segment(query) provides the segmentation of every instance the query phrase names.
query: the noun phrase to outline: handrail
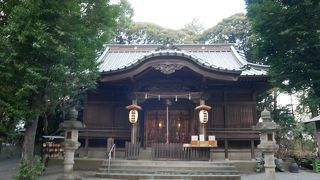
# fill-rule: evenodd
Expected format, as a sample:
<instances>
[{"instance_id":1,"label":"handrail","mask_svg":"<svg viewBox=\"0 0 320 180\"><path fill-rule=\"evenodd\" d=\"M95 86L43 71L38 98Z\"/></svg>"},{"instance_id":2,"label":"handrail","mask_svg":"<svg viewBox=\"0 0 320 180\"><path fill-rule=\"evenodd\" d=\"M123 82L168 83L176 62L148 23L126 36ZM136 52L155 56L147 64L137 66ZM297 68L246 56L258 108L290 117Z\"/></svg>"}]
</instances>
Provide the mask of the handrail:
<instances>
[{"instance_id":1,"label":"handrail","mask_svg":"<svg viewBox=\"0 0 320 180\"><path fill-rule=\"evenodd\" d=\"M115 144L113 144L108 154L108 172L109 174L111 160L112 154L113 151L113 157L115 160Z\"/></svg>"}]
</instances>

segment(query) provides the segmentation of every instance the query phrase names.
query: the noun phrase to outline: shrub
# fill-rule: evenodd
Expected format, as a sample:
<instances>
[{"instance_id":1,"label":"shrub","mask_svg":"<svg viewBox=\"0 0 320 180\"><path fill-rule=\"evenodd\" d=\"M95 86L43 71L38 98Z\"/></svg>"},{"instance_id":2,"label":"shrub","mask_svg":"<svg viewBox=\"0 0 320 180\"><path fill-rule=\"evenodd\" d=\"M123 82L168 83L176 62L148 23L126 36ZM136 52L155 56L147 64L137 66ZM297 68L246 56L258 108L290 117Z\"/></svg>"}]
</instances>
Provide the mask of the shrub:
<instances>
[{"instance_id":1,"label":"shrub","mask_svg":"<svg viewBox=\"0 0 320 180\"><path fill-rule=\"evenodd\" d=\"M35 156L32 160L29 161L21 160L19 164L19 172L18 176L15 177L16 180L38 180L45 168L45 167L40 157L39 156Z\"/></svg>"}]
</instances>

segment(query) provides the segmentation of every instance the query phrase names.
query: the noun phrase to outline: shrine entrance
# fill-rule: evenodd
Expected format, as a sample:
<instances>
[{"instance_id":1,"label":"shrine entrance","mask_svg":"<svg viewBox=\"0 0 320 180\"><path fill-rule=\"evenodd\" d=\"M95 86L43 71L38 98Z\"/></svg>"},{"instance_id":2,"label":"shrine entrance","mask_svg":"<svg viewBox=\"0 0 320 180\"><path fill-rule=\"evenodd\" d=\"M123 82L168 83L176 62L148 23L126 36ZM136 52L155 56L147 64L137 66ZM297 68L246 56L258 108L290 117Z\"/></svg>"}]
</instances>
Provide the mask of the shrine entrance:
<instances>
[{"instance_id":1,"label":"shrine entrance","mask_svg":"<svg viewBox=\"0 0 320 180\"><path fill-rule=\"evenodd\" d=\"M146 147L151 147L155 143L186 143L190 141L190 115L189 111L185 110L169 110L168 112L165 110L150 110L146 112L145 123L145 137Z\"/></svg>"}]
</instances>

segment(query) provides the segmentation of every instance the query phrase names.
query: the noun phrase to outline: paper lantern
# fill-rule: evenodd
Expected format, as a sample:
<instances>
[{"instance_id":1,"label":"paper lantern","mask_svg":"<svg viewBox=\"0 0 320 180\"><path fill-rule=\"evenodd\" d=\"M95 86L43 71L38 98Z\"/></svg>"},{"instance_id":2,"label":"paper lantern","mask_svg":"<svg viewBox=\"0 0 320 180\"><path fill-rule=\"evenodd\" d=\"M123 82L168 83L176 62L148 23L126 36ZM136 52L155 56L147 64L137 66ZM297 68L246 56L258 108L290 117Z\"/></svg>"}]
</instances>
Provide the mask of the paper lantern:
<instances>
[{"instance_id":1,"label":"paper lantern","mask_svg":"<svg viewBox=\"0 0 320 180\"><path fill-rule=\"evenodd\" d=\"M201 123L207 123L208 121L208 111L206 110L200 110L199 115L200 124Z\"/></svg>"},{"instance_id":2,"label":"paper lantern","mask_svg":"<svg viewBox=\"0 0 320 180\"><path fill-rule=\"evenodd\" d=\"M137 123L138 119L138 111L134 109L133 109L129 111L129 119L130 123L134 124Z\"/></svg>"}]
</instances>

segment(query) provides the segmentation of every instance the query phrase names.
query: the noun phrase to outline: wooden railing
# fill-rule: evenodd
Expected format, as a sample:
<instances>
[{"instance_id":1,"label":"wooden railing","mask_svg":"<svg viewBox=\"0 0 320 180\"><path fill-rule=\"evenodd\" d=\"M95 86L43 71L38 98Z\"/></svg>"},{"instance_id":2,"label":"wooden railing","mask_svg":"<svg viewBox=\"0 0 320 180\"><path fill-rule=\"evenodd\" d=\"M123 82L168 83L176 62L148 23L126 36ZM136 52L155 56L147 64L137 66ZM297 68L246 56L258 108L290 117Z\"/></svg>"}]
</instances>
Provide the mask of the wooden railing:
<instances>
[{"instance_id":1,"label":"wooden railing","mask_svg":"<svg viewBox=\"0 0 320 180\"><path fill-rule=\"evenodd\" d=\"M184 150L183 152L183 148L182 144L178 143L154 143L152 147L152 159L157 160L165 159L176 160L186 160L188 159L188 155Z\"/></svg>"},{"instance_id":2,"label":"wooden railing","mask_svg":"<svg viewBox=\"0 0 320 180\"><path fill-rule=\"evenodd\" d=\"M130 160L137 160L139 158L140 144L141 143L137 143L133 144L130 142L126 142L125 145L125 157Z\"/></svg>"}]
</instances>

